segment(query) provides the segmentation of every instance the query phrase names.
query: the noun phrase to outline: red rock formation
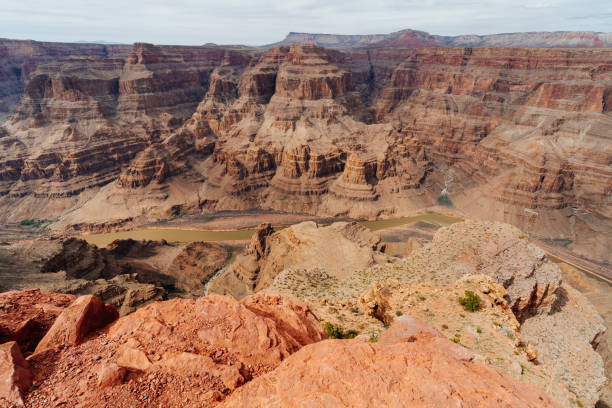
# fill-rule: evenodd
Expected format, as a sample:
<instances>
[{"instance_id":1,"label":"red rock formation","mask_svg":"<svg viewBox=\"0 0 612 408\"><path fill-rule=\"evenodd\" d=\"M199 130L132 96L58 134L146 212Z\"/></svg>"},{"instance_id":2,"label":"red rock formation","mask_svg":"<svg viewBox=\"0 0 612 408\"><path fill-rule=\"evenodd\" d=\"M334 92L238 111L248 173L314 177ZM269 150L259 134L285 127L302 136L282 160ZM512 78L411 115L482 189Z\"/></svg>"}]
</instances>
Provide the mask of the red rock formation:
<instances>
[{"instance_id":1,"label":"red rock formation","mask_svg":"<svg viewBox=\"0 0 612 408\"><path fill-rule=\"evenodd\" d=\"M493 404L497 407L557 407L559 406L535 386L520 383L481 364L470 362L475 357L470 351L434 334L416 328L403 333L414 331L412 335L394 337L392 341L371 344L358 340L326 340L303 348L285 361L273 372L256 379L237 390L222 406L227 407L266 407L270 406L313 407L378 406L393 407L424 406L444 407L448 406L483 407ZM389 330L398 332L393 326Z\"/></svg>"},{"instance_id":2,"label":"red rock formation","mask_svg":"<svg viewBox=\"0 0 612 408\"><path fill-rule=\"evenodd\" d=\"M123 45L79 44L62 43L40 42L28 40L18 40L0 39L0 122L8 115L23 93L27 81L38 66L71 56L121 57L128 56L131 46Z\"/></svg>"},{"instance_id":3,"label":"red rock formation","mask_svg":"<svg viewBox=\"0 0 612 408\"><path fill-rule=\"evenodd\" d=\"M90 337L82 344L36 354L30 360L37 387L30 389L26 399L29 407L44 407L49 400L72 407L81 405L131 407L135 404L172 407L187 406L209 406L253 378L273 369L284 359L304 345L319 341L325 336L321 325L307 307L290 299L271 295L257 295L239 302L218 294L195 300L174 300L152 304L118 320L108 330Z\"/></svg>"},{"instance_id":4,"label":"red rock formation","mask_svg":"<svg viewBox=\"0 0 612 408\"><path fill-rule=\"evenodd\" d=\"M119 314L114 306L106 305L97 297L92 295L86 295L78 298L59 315L49 330L40 341L35 349L35 353L40 353L66 344L71 345L76 345L80 343L87 334L91 331L105 326L118 318Z\"/></svg>"},{"instance_id":5,"label":"red rock formation","mask_svg":"<svg viewBox=\"0 0 612 408\"><path fill-rule=\"evenodd\" d=\"M38 343L53 324L58 315L77 298L72 295L43 292L36 289L25 291L8 291L0 294L0 344L11 341L17 342L22 352L26 356L34 351Z\"/></svg>"},{"instance_id":6,"label":"red rock formation","mask_svg":"<svg viewBox=\"0 0 612 408\"><path fill-rule=\"evenodd\" d=\"M0 366L2 369L0 372L0 406L19 407L24 406L23 397L23 393L31 386L31 375L28 363L24 359L16 342L8 342L0 345Z\"/></svg>"}]
</instances>

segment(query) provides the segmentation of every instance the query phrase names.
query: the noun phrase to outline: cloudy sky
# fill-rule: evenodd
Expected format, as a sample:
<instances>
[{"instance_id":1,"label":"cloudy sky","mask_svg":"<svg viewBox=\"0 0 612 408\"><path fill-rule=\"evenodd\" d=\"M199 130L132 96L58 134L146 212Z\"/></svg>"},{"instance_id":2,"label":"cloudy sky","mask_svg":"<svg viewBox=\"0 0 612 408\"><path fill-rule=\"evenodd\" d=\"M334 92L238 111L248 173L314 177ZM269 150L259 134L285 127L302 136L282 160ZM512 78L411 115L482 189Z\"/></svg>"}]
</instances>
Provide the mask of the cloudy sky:
<instances>
[{"instance_id":1,"label":"cloudy sky","mask_svg":"<svg viewBox=\"0 0 612 408\"><path fill-rule=\"evenodd\" d=\"M474 34L526 31L612 31L612 0L367 0L262 0L256 1L238 0L0 0L0 37L54 41L101 40L128 43L140 41L162 44L201 44L205 43L261 45L281 40L289 31L350 34L387 33L406 28L418 29L441 35Z\"/></svg>"}]
</instances>

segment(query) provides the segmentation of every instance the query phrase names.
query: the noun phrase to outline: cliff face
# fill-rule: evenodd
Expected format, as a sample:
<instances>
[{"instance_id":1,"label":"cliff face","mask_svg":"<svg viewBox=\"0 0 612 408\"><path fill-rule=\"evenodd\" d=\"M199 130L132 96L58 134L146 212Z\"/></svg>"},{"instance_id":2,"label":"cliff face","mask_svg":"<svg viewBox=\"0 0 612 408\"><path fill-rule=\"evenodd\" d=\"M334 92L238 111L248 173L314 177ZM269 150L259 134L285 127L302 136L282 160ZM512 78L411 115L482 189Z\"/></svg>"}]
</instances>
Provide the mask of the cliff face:
<instances>
[{"instance_id":1,"label":"cliff face","mask_svg":"<svg viewBox=\"0 0 612 408\"><path fill-rule=\"evenodd\" d=\"M454 46L519 47L566 48L603 48L612 46L612 33L575 31L539 32L524 32L484 35L469 35L447 36L434 35L421 31L407 29L387 34L353 35L302 33L290 32L282 41L266 46L270 47L282 45L303 44L316 45L331 48L355 48L359 47L376 48L384 47L403 48L418 48L430 46Z\"/></svg>"},{"instance_id":2,"label":"cliff face","mask_svg":"<svg viewBox=\"0 0 612 408\"><path fill-rule=\"evenodd\" d=\"M0 39L0 122L7 116L23 94L26 82L38 66L71 56L124 57L130 52L131 46L123 45L77 44Z\"/></svg>"},{"instance_id":3,"label":"cliff face","mask_svg":"<svg viewBox=\"0 0 612 408\"><path fill-rule=\"evenodd\" d=\"M24 98L0 131L2 171L0 175L0 207L7 210L3 219L22 219L44 209L58 215L78 205L65 222L89 222L142 215L151 218L164 217L179 208L183 211L248 208L255 206L332 215L369 216L399 215L433 204L444 189L456 207L473 216L510 222L543 237L572 239L571 249L595 259L609 259L612 177L610 146L612 118L612 51L606 49L588 50L485 48L362 49L344 53L309 45L280 46L266 52L225 50L218 47L158 47L137 43L126 60L107 58L69 58L38 69L29 82Z\"/></svg>"}]
</instances>

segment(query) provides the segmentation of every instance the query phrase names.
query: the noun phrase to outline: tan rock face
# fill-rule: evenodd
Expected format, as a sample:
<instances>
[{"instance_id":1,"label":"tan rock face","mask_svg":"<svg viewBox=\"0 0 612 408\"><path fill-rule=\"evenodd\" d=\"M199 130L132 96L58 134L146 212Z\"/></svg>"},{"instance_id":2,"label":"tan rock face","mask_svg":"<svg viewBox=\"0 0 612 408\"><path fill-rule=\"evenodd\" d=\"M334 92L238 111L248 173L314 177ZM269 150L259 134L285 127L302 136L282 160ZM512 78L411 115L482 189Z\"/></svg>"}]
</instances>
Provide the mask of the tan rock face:
<instances>
[{"instance_id":1,"label":"tan rock face","mask_svg":"<svg viewBox=\"0 0 612 408\"><path fill-rule=\"evenodd\" d=\"M462 344L481 355L480 360L514 378L543 387L558 402L569 407L578 399L584 404L594 405L605 381L603 361L593 348L605 329L601 318L579 293L564 288L559 267L548 260L540 248L531 243L521 231L507 224L469 221L438 229L431 242L411 252L405 259L390 263L383 263L342 275L313 266L297 270L286 269L276 277L270 289L294 295L308 302L321 319L359 332L361 337L375 339L390 321L406 314L425 320L454 342ZM481 308L476 312L465 311L458 301L467 290L475 292L482 300Z\"/></svg>"},{"instance_id":2,"label":"tan rock face","mask_svg":"<svg viewBox=\"0 0 612 408\"><path fill-rule=\"evenodd\" d=\"M115 307L109 305L105 305L100 299L92 295L86 295L78 298L59 315L49 330L37 345L35 353L39 353L65 344L74 345L79 344L87 334L91 331L105 326L118 318L119 314Z\"/></svg>"},{"instance_id":3,"label":"tan rock face","mask_svg":"<svg viewBox=\"0 0 612 408\"><path fill-rule=\"evenodd\" d=\"M23 357L19 348L16 342L8 342L0 345L0 366L2 369L0 372L0 406L20 407L24 406L23 395L31 385L31 375L29 365Z\"/></svg>"},{"instance_id":4,"label":"tan rock face","mask_svg":"<svg viewBox=\"0 0 612 408\"><path fill-rule=\"evenodd\" d=\"M517 382L482 365L469 362L471 353L462 347L429 333L415 330L415 334L399 338L391 344L370 344L357 340L327 340L303 348L284 362L274 371L238 389L223 405L227 407L265 407L269 406L292 407L320 407L371 406L404 407L419 405L480 407L490 405L492 400L499 407L555 407L559 406L537 388Z\"/></svg>"},{"instance_id":5,"label":"tan rock face","mask_svg":"<svg viewBox=\"0 0 612 408\"><path fill-rule=\"evenodd\" d=\"M232 265L212 280L208 286L209 291L230 294L238 298L270 286L276 277L285 269L320 268L342 277L356 268L363 268L378 262L385 262L388 258L383 254L384 246L377 235L355 222L349 223L345 222L335 223L329 226L319 226L313 222L304 222L276 232L267 225L261 226L253 236L251 242L237 258Z\"/></svg>"}]
</instances>

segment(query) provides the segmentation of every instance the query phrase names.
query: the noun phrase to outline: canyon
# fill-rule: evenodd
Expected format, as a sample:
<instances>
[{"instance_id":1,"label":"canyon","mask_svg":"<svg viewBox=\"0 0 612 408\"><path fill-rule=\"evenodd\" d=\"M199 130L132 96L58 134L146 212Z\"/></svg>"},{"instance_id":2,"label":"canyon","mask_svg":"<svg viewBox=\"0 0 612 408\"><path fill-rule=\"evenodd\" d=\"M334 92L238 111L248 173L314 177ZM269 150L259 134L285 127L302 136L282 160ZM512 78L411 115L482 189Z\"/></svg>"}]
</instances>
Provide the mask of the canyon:
<instances>
[{"instance_id":1,"label":"canyon","mask_svg":"<svg viewBox=\"0 0 612 408\"><path fill-rule=\"evenodd\" d=\"M608 272L612 254L612 38L608 33L568 32L446 37L410 30L383 35L357 36L293 33L279 43L258 47L205 45L201 46L66 44L0 39L0 364L0 406L204 406L410 406L415 405L594 407L612 403L609 285L547 255L556 250ZM217 243L180 239L176 242L130 240L131 230L156 231L172 228L220 230L242 228ZM377 233L354 220L393 220L427 211L446 214L394 226ZM119 231L128 235L96 246L86 234ZM462 296L479 298L476 308L467 309ZM252 228L268 215L272 220L259 226L246 243ZM394 398L410 394L410 402Z\"/></svg>"},{"instance_id":2,"label":"canyon","mask_svg":"<svg viewBox=\"0 0 612 408\"><path fill-rule=\"evenodd\" d=\"M76 226L82 231L102 225L138 224L189 213L256 208L358 218L401 216L443 202L468 217L509 222L542 239L563 244L577 255L600 262L610 262L612 176L611 161L612 52L608 49L567 49L468 47L410 48L393 47L334 50L302 44L261 49L208 46L196 47L160 46L134 44L126 58L119 57L125 48L116 49L113 56L66 57L40 66L30 74L23 96L0 128L0 218L3 223L35 218L60 219L49 227L57 231Z\"/></svg>"}]
</instances>

